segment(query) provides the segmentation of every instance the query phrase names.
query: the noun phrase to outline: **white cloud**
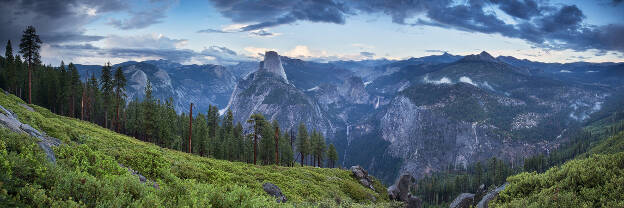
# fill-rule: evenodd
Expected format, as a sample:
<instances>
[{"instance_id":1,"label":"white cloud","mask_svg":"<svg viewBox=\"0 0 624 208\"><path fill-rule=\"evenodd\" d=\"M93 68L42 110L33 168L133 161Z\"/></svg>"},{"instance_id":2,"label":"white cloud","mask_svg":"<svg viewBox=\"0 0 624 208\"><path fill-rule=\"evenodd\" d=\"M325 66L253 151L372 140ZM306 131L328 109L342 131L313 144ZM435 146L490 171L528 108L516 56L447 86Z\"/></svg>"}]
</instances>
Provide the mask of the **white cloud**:
<instances>
[{"instance_id":1,"label":"white cloud","mask_svg":"<svg viewBox=\"0 0 624 208\"><path fill-rule=\"evenodd\" d=\"M125 36L111 35L100 41L103 48L139 48L162 49L172 49L181 48L187 44L187 39L175 39L167 37L162 34L152 33L154 34L150 34L131 36Z\"/></svg>"},{"instance_id":2,"label":"white cloud","mask_svg":"<svg viewBox=\"0 0 624 208\"><path fill-rule=\"evenodd\" d=\"M445 77L440 78L442 79L436 80L430 80L427 74L423 79L425 83L438 84L452 84L452 82L449 78Z\"/></svg>"},{"instance_id":3,"label":"white cloud","mask_svg":"<svg viewBox=\"0 0 624 208\"><path fill-rule=\"evenodd\" d=\"M571 73L571 71L567 70L560 70L560 73Z\"/></svg>"},{"instance_id":4,"label":"white cloud","mask_svg":"<svg viewBox=\"0 0 624 208\"><path fill-rule=\"evenodd\" d=\"M239 32L242 30L240 29L249 25L247 24L229 24L231 25L226 25L222 27L222 31L225 32Z\"/></svg>"},{"instance_id":5,"label":"white cloud","mask_svg":"<svg viewBox=\"0 0 624 208\"><path fill-rule=\"evenodd\" d=\"M459 81L462 82L470 84L474 86L477 86L469 77L463 76L461 77L460 77Z\"/></svg>"}]
</instances>

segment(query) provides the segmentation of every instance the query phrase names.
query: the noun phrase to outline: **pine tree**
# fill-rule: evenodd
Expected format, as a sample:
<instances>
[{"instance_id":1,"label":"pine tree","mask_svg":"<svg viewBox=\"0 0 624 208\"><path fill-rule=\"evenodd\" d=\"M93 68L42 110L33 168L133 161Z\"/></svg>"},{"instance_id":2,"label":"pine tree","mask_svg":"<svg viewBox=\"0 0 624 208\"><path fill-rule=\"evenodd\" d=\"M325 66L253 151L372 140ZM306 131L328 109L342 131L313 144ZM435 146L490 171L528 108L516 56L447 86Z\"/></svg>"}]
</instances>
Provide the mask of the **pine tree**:
<instances>
[{"instance_id":1,"label":"pine tree","mask_svg":"<svg viewBox=\"0 0 624 208\"><path fill-rule=\"evenodd\" d=\"M327 148L324 137L323 136L321 132L317 132L316 138L317 136L315 148L316 150L316 157L317 165L318 167L322 167L322 162L320 161L323 161L324 155L327 149Z\"/></svg>"},{"instance_id":2,"label":"pine tree","mask_svg":"<svg viewBox=\"0 0 624 208\"><path fill-rule=\"evenodd\" d=\"M338 154L333 143L329 145L328 152L327 154L329 159L331 169L332 168L334 168L336 161L337 163L338 158Z\"/></svg>"},{"instance_id":3,"label":"pine tree","mask_svg":"<svg viewBox=\"0 0 624 208\"><path fill-rule=\"evenodd\" d=\"M154 99L152 95L152 89L151 82L148 80L146 84L145 91L145 96L142 107L143 117L143 126L142 130L144 133L144 139L147 141L151 141L153 138L154 134L155 120L154 109L153 107L154 103Z\"/></svg>"},{"instance_id":4,"label":"pine tree","mask_svg":"<svg viewBox=\"0 0 624 208\"><path fill-rule=\"evenodd\" d=\"M104 113L104 124L105 128L109 128L108 123L109 118L108 115L110 108L112 104L113 92L113 86L114 88L111 71L111 67L110 63L106 63L102 68L100 80L100 87L103 99L104 109L102 109ZM150 85L150 89L149 90L151 96L151 83ZM147 91L147 86L146 88L146 93ZM149 79L148 82L149 84Z\"/></svg>"},{"instance_id":5,"label":"pine tree","mask_svg":"<svg viewBox=\"0 0 624 208\"><path fill-rule=\"evenodd\" d=\"M302 167L305 163L305 156L309 154L310 150L310 143L308 133L305 124L301 123L300 124L298 130L297 140L297 144L296 145L301 157L301 165Z\"/></svg>"},{"instance_id":6,"label":"pine tree","mask_svg":"<svg viewBox=\"0 0 624 208\"><path fill-rule=\"evenodd\" d=\"M115 93L116 109L116 116L115 123L118 133L120 130L120 113L121 103L125 103L124 98L126 97L125 90L126 83L126 79L121 68L122 67L118 67L115 72L114 77L114 81L113 85Z\"/></svg>"},{"instance_id":7,"label":"pine tree","mask_svg":"<svg viewBox=\"0 0 624 208\"><path fill-rule=\"evenodd\" d=\"M11 43L10 39L9 41L8 39L7 44L5 50L5 74L6 86L9 92L15 93L17 86L17 80L15 64L15 58L13 55L13 51Z\"/></svg>"},{"instance_id":8,"label":"pine tree","mask_svg":"<svg viewBox=\"0 0 624 208\"><path fill-rule=\"evenodd\" d=\"M80 76L74 64L70 62L68 66L70 82L69 80L70 87L69 85L70 103L69 102L70 107L70 116L75 118L76 117L75 110L75 106L76 98L80 96L81 94L82 87L81 85Z\"/></svg>"},{"instance_id":9,"label":"pine tree","mask_svg":"<svg viewBox=\"0 0 624 208\"><path fill-rule=\"evenodd\" d=\"M292 166L293 160L293 155L292 148L291 148L289 140L290 140L290 135L286 131L280 138L279 144L280 160L280 164L284 166Z\"/></svg>"},{"instance_id":10,"label":"pine tree","mask_svg":"<svg viewBox=\"0 0 624 208\"><path fill-rule=\"evenodd\" d=\"M28 100L29 104L32 104L32 97L31 93L32 89L32 68L35 66L40 64L40 56L39 52L42 42L36 32L35 28L32 26L28 26L23 32L20 45L20 52L28 65Z\"/></svg>"},{"instance_id":11,"label":"pine tree","mask_svg":"<svg viewBox=\"0 0 624 208\"><path fill-rule=\"evenodd\" d=\"M252 124L254 129L253 136L253 164L255 165L257 164L258 142L258 134L260 133L262 125L264 120L264 116L263 115L258 113L253 113L250 117L246 122Z\"/></svg>"}]
</instances>

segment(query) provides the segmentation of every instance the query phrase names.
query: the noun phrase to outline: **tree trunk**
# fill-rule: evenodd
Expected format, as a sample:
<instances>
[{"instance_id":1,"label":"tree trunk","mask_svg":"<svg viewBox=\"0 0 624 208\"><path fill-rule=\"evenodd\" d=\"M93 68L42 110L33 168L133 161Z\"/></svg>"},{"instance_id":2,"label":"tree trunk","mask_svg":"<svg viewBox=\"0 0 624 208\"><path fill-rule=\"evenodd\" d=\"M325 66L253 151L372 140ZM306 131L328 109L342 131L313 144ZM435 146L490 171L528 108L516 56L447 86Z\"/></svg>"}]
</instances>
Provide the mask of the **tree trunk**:
<instances>
[{"instance_id":1,"label":"tree trunk","mask_svg":"<svg viewBox=\"0 0 624 208\"><path fill-rule=\"evenodd\" d=\"M32 68L31 70L32 66L31 67L32 63L29 63L28 66L28 95L29 104L32 104L31 93L31 80Z\"/></svg>"},{"instance_id":2,"label":"tree trunk","mask_svg":"<svg viewBox=\"0 0 624 208\"><path fill-rule=\"evenodd\" d=\"M276 159L275 164L278 165L279 165L279 156L278 154L279 150L278 141L279 143L278 137L279 139L279 129L280 128L276 127L275 132L275 157Z\"/></svg>"},{"instance_id":3,"label":"tree trunk","mask_svg":"<svg viewBox=\"0 0 624 208\"><path fill-rule=\"evenodd\" d=\"M254 122L254 158L253 162L255 166L256 165L257 155L257 128Z\"/></svg>"},{"instance_id":4,"label":"tree trunk","mask_svg":"<svg viewBox=\"0 0 624 208\"><path fill-rule=\"evenodd\" d=\"M301 154L301 166L303 167L304 166L305 158L304 154L303 153L299 153Z\"/></svg>"},{"instance_id":5,"label":"tree trunk","mask_svg":"<svg viewBox=\"0 0 624 208\"><path fill-rule=\"evenodd\" d=\"M189 123L189 148L188 146L189 153L193 154L192 153L191 145L192 139L191 141L192 135L192 113L193 103L191 103L190 106L190 111L189 118L190 116Z\"/></svg>"}]
</instances>

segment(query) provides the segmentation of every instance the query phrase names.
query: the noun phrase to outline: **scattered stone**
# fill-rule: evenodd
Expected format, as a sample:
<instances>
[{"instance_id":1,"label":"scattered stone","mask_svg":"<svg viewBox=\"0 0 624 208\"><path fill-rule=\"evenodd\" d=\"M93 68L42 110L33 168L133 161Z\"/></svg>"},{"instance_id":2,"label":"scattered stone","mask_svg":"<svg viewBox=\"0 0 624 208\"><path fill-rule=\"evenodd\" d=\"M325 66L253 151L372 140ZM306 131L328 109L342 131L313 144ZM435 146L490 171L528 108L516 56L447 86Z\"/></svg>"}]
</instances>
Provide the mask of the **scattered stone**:
<instances>
[{"instance_id":1,"label":"scattered stone","mask_svg":"<svg viewBox=\"0 0 624 208\"><path fill-rule=\"evenodd\" d=\"M501 191L503 191L508 184L509 183L506 183L489 192L481 199L477 205L478 208L486 208L488 207L488 203L496 198Z\"/></svg>"},{"instance_id":2,"label":"scattered stone","mask_svg":"<svg viewBox=\"0 0 624 208\"><path fill-rule=\"evenodd\" d=\"M368 174L368 172L364 170L361 166L357 165L358 166L352 166L350 169L352 173L353 173L355 177L362 185L371 189L371 190L376 191L374 187L373 188L373 183L371 179Z\"/></svg>"},{"instance_id":3,"label":"scattered stone","mask_svg":"<svg viewBox=\"0 0 624 208\"><path fill-rule=\"evenodd\" d=\"M33 108L25 104L21 103L19 105L23 107L29 111L34 112L35 112Z\"/></svg>"},{"instance_id":4,"label":"scattered stone","mask_svg":"<svg viewBox=\"0 0 624 208\"><path fill-rule=\"evenodd\" d=\"M275 185L271 183L264 183L263 186L264 191L268 194L275 197L277 202L280 203L286 202L287 200L286 196L282 193L281 189Z\"/></svg>"},{"instance_id":5,"label":"scattered stone","mask_svg":"<svg viewBox=\"0 0 624 208\"><path fill-rule=\"evenodd\" d=\"M463 193L456 197L450 205L449 207L452 208L468 208L473 205L473 202L475 194L467 193Z\"/></svg>"},{"instance_id":6,"label":"scattered stone","mask_svg":"<svg viewBox=\"0 0 624 208\"><path fill-rule=\"evenodd\" d=\"M119 166L127 170L131 175L138 176L140 182L143 183L151 183L152 187L156 189L159 189L159 185L154 181L147 179L147 178L136 171L129 167L126 167L122 164L118 163Z\"/></svg>"}]
</instances>

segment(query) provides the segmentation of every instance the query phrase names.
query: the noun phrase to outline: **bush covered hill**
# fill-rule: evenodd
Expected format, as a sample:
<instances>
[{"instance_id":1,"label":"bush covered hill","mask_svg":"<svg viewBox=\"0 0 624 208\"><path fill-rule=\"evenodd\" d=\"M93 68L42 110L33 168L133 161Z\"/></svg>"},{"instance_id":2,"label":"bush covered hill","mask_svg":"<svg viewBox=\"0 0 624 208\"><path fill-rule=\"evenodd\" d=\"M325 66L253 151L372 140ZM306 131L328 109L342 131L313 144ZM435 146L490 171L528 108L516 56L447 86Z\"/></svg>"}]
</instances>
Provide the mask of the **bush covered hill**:
<instances>
[{"instance_id":1,"label":"bush covered hill","mask_svg":"<svg viewBox=\"0 0 624 208\"><path fill-rule=\"evenodd\" d=\"M507 178L509 185L500 194L496 201L492 202L493 207L624 207L624 131L621 123L604 127L605 130L618 128L619 132L594 144L586 153L582 154L560 166L555 166L543 173L525 172Z\"/></svg>"},{"instance_id":2,"label":"bush covered hill","mask_svg":"<svg viewBox=\"0 0 624 208\"><path fill-rule=\"evenodd\" d=\"M54 114L44 108L32 105L33 111L28 110L20 98L0 92L0 105L16 114L19 121L60 140L63 144L53 148L56 158L56 162L49 162L44 152L37 144L37 138L13 132L0 126L0 207L206 207L276 207L309 206L384 207L398 205L388 202L386 189L378 180L374 179L374 191L361 185L352 175L350 171L332 168L263 166L205 158L177 151L166 149L119 134L90 123ZM288 199L287 203L278 204L275 199L264 192L262 186L266 181L278 186ZM146 178L141 178L124 167L131 168Z\"/></svg>"}]
</instances>

